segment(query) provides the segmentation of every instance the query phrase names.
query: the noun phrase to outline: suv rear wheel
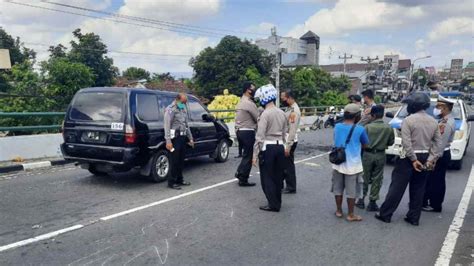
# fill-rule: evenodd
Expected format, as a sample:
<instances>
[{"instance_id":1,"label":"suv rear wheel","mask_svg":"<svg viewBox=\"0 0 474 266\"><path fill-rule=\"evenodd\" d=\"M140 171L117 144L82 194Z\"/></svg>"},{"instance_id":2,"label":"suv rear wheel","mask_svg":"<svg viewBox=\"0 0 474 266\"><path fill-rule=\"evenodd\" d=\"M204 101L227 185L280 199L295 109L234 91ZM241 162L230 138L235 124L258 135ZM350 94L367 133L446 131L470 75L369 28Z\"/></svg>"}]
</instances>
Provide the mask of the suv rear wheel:
<instances>
[{"instance_id":1,"label":"suv rear wheel","mask_svg":"<svg viewBox=\"0 0 474 266\"><path fill-rule=\"evenodd\" d=\"M161 182L167 180L168 177L171 173L171 162L170 153L165 150L161 150L157 152L153 158L151 172L150 178L151 177L153 181L157 182Z\"/></svg>"},{"instance_id":2,"label":"suv rear wheel","mask_svg":"<svg viewBox=\"0 0 474 266\"><path fill-rule=\"evenodd\" d=\"M227 161L229 154L229 144L227 140L224 139L220 141L216 148L216 152L215 159L216 162L223 162Z\"/></svg>"},{"instance_id":3,"label":"suv rear wheel","mask_svg":"<svg viewBox=\"0 0 474 266\"><path fill-rule=\"evenodd\" d=\"M97 170L96 166L94 165L89 165L88 171L92 174L96 176L104 176L108 174L105 172L104 172Z\"/></svg>"}]
</instances>

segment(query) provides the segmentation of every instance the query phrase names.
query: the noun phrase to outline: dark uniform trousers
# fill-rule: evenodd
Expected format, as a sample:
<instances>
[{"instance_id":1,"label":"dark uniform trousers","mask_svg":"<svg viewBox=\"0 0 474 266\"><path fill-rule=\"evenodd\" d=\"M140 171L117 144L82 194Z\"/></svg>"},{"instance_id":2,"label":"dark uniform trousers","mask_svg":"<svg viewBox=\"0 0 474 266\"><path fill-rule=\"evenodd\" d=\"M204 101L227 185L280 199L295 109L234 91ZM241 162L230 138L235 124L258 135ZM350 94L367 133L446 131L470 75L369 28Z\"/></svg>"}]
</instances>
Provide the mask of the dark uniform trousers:
<instances>
[{"instance_id":1,"label":"dark uniform trousers","mask_svg":"<svg viewBox=\"0 0 474 266\"><path fill-rule=\"evenodd\" d=\"M385 151L370 151L366 150L363 154L362 160L364 172L363 174L364 178L363 196L365 197L369 192L369 184L370 186L370 192L369 201L375 201L379 199L379 193L382 185L383 179L384 168L386 159Z\"/></svg>"},{"instance_id":2,"label":"dark uniform trousers","mask_svg":"<svg viewBox=\"0 0 474 266\"><path fill-rule=\"evenodd\" d=\"M429 172L426 171L418 172L413 168L411 160L407 158L397 160L395 167L392 173L392 180L385 200L380 209L380 216L384 218L391 218L391 217L397 208L403 196L407 186L409 183L409 210L405 217L409 218L412 221L419 221L421 214L422 207L426 183ZM416 154L418 160L423 164L425 164L429 155L427 152L422 154Z\"/></svg>"},{"instance_id":3,"label":"dark uniform trousers","mask_svg":"<svg viewBox=\"0 0 474 266\"><path fill-rule=\"evenodd\" d=\"M171 154L171 174L168 178L168 185L172 185L176 183L183 183L183 176L182 172L184 167L184 162L186 150L186 147L188 140L187 136L176 136L172 141L173 146L174 150Z\"/></svg>"},{"instance_id":4,"label":"dark uniform trousers","mask_svg":"<svg viewBox=\"0 0 474 266\"><path fill-rule=\"evenodd\" d=\"M290 150L290 155L286 159L286 166L283 172L283 178L286 182L286 189L296 191L296 174L294 154L297 147L297 142L295 142L292 146Z\"/></svg>"},{"instance_id":5,"label":"dark uniform trousers","mask_svg":"<svg viewBox=\"0 0 474 266\"><path fill-rule=\"evenodd\" d=\"M237 133L237 138L240 146L241 142L243 150L242 159L237 171L236 177L242 182L247 182L251 171L252 167L253 147L255 142L255 131L251 130L238 130Z\"/></svg>"},{"instance_id":6,"label":"dark uniform trousers","mask_svg":"<svg viewBox=\"0 0 474 266\"><path fill-rule=\"evenodd\" d=\"M444 200L446 188L446 173L449 163L451 159L451 154L449 150L448 150L443 153L443 155L436 163L434 171L430 175L427 181L423 206L430 206L436 211L442 211L442 204Z\"/></svg>"},{"instance_id":7,"label":"dark uniform trousers","mask_svg":"<svg viewBox=\"0 0 474 266\"><path fill-rule=\"evenodd\" d=\"M261 152L259 156L260 173L262 189L268 201L269 207L280 210L281 206L281 200L283 171L285 164L286 159L284 153L284 145L267 145L266 150Z\"/></svg>"}]
</instances>

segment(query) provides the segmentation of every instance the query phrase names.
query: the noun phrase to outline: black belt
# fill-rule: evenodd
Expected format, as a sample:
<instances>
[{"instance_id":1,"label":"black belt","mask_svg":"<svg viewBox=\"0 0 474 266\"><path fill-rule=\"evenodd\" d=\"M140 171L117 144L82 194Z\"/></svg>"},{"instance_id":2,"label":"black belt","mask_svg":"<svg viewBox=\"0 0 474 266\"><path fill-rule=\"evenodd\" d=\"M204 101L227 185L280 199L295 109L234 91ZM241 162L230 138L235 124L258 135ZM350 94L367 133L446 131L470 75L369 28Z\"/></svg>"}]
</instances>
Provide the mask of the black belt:
<instances>
[{"instance_id":1,"label":"black belt","mask_svg":"<svg viewBox=\"0 0 474 266\"><path fill-rule=\"evenodd\" d=\"M364 152L377 153L385 152L385 150L381 150L375 149L366 148L365 150L364 148Z\"/></svg>"}]
</instances>

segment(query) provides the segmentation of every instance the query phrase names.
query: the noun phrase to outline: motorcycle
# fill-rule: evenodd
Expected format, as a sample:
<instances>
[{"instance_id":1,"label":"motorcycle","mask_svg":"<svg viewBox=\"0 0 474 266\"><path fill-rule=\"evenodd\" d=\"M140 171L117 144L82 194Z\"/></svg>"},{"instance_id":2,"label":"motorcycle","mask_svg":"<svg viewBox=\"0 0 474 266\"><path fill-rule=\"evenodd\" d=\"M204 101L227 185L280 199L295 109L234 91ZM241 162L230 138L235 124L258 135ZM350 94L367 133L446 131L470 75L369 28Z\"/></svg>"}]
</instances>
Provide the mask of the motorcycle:
<instances>
[{"instance_id":1,"label":"motorcycle","mask_svg":"<svg viewBox=\"0 0 474 266\"><path fill-rule=\"evenodd\" d=\"M324 128L332 127L333 128L336 126L334 125L343 121L343 113L336 113L335 111L331 113L330 113L327 120L324 123Z\"/></svg>"},{"instance_id":2,"label":"motorcycle","mask_svg":"<svg viewBox=\"0 0 474 266\"><path fill-rule=\"evenodd\" d=\"M311 125L310 129L313 130L322 129L323 127L323 123L324 123L322 114L318 114L316 119L314 123Z\"/></svg>"}]
</instances>

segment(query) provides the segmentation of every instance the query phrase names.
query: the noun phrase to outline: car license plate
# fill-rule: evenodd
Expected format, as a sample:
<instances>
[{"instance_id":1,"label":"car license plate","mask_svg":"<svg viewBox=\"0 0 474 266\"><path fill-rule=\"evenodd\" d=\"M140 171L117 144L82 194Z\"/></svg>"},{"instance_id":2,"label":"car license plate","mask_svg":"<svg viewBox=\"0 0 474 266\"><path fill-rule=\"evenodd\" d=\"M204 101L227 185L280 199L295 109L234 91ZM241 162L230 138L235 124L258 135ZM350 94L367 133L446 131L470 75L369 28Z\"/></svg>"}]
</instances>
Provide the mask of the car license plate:
<instances>
[{"instance_id":1,"label":"car license plate","mask_svg":"<svg viewBox=\"0 0 474 266\"><path fill-rule=\"evenodd\" d=\"M105 143L105 136L102 136L104 135L99 133L101 132L89 131L88 131L83 133L83 139L88 142L101 143Z\"/></svg>"}]
</instances>

